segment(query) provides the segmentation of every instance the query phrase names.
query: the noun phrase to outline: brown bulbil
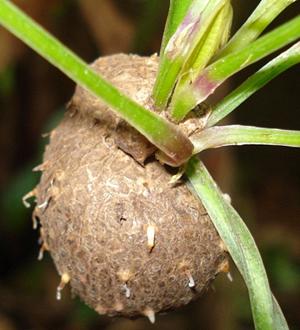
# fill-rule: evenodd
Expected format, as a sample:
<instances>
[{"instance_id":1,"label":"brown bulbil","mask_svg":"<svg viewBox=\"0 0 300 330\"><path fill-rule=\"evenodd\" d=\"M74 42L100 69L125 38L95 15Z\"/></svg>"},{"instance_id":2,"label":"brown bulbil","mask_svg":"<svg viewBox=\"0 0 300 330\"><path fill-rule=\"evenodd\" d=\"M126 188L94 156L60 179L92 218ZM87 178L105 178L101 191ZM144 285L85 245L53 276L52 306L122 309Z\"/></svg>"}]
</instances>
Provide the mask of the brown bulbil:
<instances>
[{"instance_id":1,"label":"brown bulbil","mask_svg":"<svg viewBox=\"0 0 300 330\"><path fill-rule=\"evenodd\" d=\"M170 185L171 175L166 168L153 159L148 159L145 165L140 165L155 149L134 130L134 140L131 135L132 127L126 132L126 125L106 106L81 88L77 88L64 119L52 135L45 152L42 178L36 189L37 203L35 214L40 219L44 244L50 252L60 275L69 279L73 292L101 314L132 316L145 315L153 322L155 313L179 307L198 297L220 270L226 256L219 238L203 206L184 184ZM92 66L125 93L146 107L153 108L150 96L157 69L157 57L143 58L136 56L117 55L98 59ZM130 151L132 146L137 150L135 155ZM122 125L122 141L120 141L120 125Z\"/></svg>"}]
</instances>

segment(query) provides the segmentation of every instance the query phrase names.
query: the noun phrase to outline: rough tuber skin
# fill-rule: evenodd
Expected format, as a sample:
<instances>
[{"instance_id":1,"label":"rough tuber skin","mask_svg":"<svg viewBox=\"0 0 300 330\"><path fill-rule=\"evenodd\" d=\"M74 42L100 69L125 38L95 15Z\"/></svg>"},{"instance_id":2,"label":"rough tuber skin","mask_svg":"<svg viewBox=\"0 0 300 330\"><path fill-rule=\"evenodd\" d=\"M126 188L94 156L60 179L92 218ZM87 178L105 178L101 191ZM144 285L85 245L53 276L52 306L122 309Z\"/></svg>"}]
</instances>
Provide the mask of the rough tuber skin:
<instances>
[{"instance_id":1,"label":"rough tuber skin","mask_svg":"<svg viewBox=\"0 0 300 330\"><path fill-rule=\"evenodd\" d=\"M78 86L69 106L69 110L60 125L51 133L50 142L45 151L44 162L39 168L43 172L40 183L34 190L38 201L33 215L40 220L43 247L49 251L62 278L59 293L65 283L70 282L73 292L100 314L119 315L130 317L145 315L153 322L155 313L177 308L197 298L219 272L226 269L227 259L223 244L203 206L183 183L172 186L170 182L172 174L152 156L155 148L138 133L119 118L99 100ZM116 55L98 59L92 66L125 93L147 108L152 109L151 93L158 66L157 56L147 58L125 55Z\"/></svg>"}]
</instances>

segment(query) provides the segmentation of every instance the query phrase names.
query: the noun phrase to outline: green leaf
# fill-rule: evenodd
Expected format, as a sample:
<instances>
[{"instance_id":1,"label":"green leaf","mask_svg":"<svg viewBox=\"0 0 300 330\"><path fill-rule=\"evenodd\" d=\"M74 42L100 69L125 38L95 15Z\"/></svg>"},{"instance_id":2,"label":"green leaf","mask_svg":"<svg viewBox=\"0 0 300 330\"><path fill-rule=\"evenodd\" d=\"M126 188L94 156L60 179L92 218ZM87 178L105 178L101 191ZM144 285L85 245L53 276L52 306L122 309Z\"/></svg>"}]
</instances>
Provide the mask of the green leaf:
<instances>
[{"instance_id":1,"label":"green leaf","mask_svg":"<svg viewBox=\"0 0 300 330\"><path fill-rule=\"evenodd\" d=\"M265 269L260 255L254 240L246 226L238 214L228 202L224 199L223 195L210 175L203 164L194 156L189 162L186 169L186 174L189 180L191 190L197 195L204 205L220 236L224 242L231 256L244 279L248 289L250 298L252 312L256 330L280 330L289 329L278 304L272 294L269 285Z\"/></svg>"},{"instance_id":2,"label":"green leaf","mask_svg":"<svg viewBox=\"0 0 300 330\"><path fill-rule=\"evenodd\" d=\"M239 71L263 58L281 48L296 40L300 37L300 14L298 16L256 40L242 49L223 57L210 65L199 75L195 81L184 90L178 98L178 102L173 105L174 109L171 111L176 112L183 109L191 110L197 105L206 100L208 96L212 94L223 82L231 76Z\"/></svg>"},{"instance_id":3,"label":"green leaf","mask_svg":"<svg viewBox=\"0 0 300 330\"><path fill-rule=\"evenodd\" d=\"M192 145L188 139L179 131L177 127L155 113L148 110L138 104L126 96L91 69L86 63L73 53L15 6L10 1L4 0L0 0L0 23L51 63L58 68L74 81L84 87L92 93L99 97L124 119L167 155L172 161L172 165L179 165L185 162L192 155Z\"/></svg>"},{"instance_id":4,"label":"green leaf","mask_svg":"<svg viewBox=\"0 0 300 330\"><path fill-rule=\"evenodd\" d=\"M300 63L300 42L298 42L281 54L268 63L258 71L246 80L237 88L224 98L216 105L213 107L212 112L207 122L207 126L209 127L214 125L238 107L242 103L258 90L264 86L270 81L276 77L280 74L296 64Z\"/></svg>"},{"instance_id":5,"label":"green leaf","mask_svg":"<svg viewBox=\"0 0 300 330\"><path fill-rule=\"evenodd\" d=\"M271 145L291 147L300 147L300 131L285 130L265 128L237 125L229 125L225 126L215 126L203 130L199 133L192 136L191 140L194 145L194 154L196 154L207 149L233 145Z\"/></svg>"},{"instance_id":6,"label":"green leaf","mask_svg":"<svg viewBox=\"0 0 300 330\"><path fill-rule=\"evenodd\" d=\"M218 53L217 58L223 57L242 48L253 41L257 39L259 36L265 29L282 11L296 0L262 0L252 14L226 45L220 53Z\"/></svg>"}]
</instances>

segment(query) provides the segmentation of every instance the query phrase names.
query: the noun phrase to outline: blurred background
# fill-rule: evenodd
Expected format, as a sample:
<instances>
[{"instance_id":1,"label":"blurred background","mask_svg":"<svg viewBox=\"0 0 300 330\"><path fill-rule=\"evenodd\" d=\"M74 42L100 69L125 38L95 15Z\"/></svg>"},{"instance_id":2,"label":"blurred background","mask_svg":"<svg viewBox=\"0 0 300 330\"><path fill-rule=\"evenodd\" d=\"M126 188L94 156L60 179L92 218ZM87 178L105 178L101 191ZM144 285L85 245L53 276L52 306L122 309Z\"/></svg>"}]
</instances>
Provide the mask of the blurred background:
<instances>
[{"instance_id":1,"label":"blurred background","mask_svg":"<svg viewBox=\"0 0 300 330\"><path fill-rule=\"evenodd\" d=\"M205 295L198 301L178 311L157 317L156 325L152 325L146 320L111 319L97 314L86 306L77 298L72 298L69 290L65 288L61 302L55 300L59 277L47 252L41 262L37 260L39 252L38 232L32 230L31 210L25 208L21 202L22 197L35 186L40 174L32 172L32 168L41 163L43 150L48 139L41 136L50 131L62 117L64 109L74 90L74 84L60 72L0 27L0 241L0 330L30 329L35 330L49 329L76 330L94 329L117 330L168 329L244 330L253 328L247 292L243 282L232 263L231 271L234 281L230 282L225 275L220 275ZM202 156L222 190L230 194L234 205L246 222L256 240L263 257L273 291L283 309L291 329L300 329L300 167L300 150L277 147L241 147L207 151ZM89 63L99 56L120 52L129 52L148 55L159 51L161 37L168 7L168 0L54 0L50 1L28 0L14 2ZM226 122L289 129L300 129L300 107L298 98L300 90L300 66L298 65L275 80L242 105ZM233 31L235 31L260 1L235 1L233 3L235 11ZM263 64L259 63L244 71L228 83L219 95L226 93ZM274 27L300 12L299 2L289 7L269 28Z\"/></svg>"}]
</instances>

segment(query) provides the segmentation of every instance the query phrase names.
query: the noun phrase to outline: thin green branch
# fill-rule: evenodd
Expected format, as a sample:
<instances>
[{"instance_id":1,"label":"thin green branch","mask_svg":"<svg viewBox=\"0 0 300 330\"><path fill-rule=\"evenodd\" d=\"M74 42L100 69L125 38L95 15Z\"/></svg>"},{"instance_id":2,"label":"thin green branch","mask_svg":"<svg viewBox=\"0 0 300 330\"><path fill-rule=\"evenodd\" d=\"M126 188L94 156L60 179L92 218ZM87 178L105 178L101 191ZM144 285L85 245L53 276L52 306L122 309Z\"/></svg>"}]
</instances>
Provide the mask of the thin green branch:
<instances>
[{"instance_id":1,"label":"thin green branch","mask_svg":"<svg viewBox=\"0 0 300 330\"><path fill-rule=\"evenodd\" d=\"M288 326L281 311L279 306L273 297L270 289L264 265L254 240L251 234L243 221L238 214L228 202L224 199L223 195L210 175L203 164L195 157L189 161L186 171L187 176L191 185L191 190L197 195L204 205L225 245L244 279L248 288L253 316L256 330L287 330Z\"/></svg>"},{"instance_id":2,"label":"thin green branch","mask_svg":"<svg viewBox=\"0 0 300 330\"><path fill-rule=\"evenodd\" d=\"M226 45L220 53L218 53L217 58L221 58L230 53L237 51L258 38L259 36L272 21L286 8L297 0L262 0L252 14Z\"/></svg>"},{"instance_id":3,"label":"thin green branch","mask_svg":"<svg viewBox=\"0 0 300 330\"><path fill-rule=\"evenodd\" d=\"M111 107L123 118L151 141L155 145L172 159L172 165L179 165L186 161L190 156L192 152L192 145L188 139L178 130L176 126L171 124L166 120L158 115L144 108L123 94L100 76L94 71L82 60L57 40L10 2L6 0L0 0L0 23L38 53L63 72L74 81L87 89L94 94Z\"/></svg>"},{"instance_id":4,"label":"thin green branch","mask_svg":"<svg viewBox=\"0 0 300 330\"><path fill-rule=\"evenodd\" d=\"M212 94L224 81L237 72L254 63L281 48L300 38L300 14L298 16L277 28L241 49L222 58L213 63L204 70L193 83L184 90L178 98L178 102L173 105L172 112L186 113L197 105L206 100L208 96Z\"/></svg>"},{"instance_id":5,"label":"thin green branch","mask_svg":"<svg viewBox=\"0 0 300 330\"><path fill-rule=\"evenodd\" d=\"M295 65L300 63L300 42L298 42L295 44L286 51L282 53L267 64L241 84L241 85L224 98L216 105L213 107L212 112L207 122L207 126L209 127L214 125L225 117L234 110L242 103L247 99L253 94L264 86L269 82L286 70Z\"/></svg>"},{"instance_id":6,"label":"thin green branch","mask_svg":"<svg viewBox=\"0 0 300 330\"><path fill-rule=\"evenodd\" d=\"M191 137L191 140L194 145L194 154L196 154L207 149L233 145L270 145L292 147L296 147L300 148L300 131L285 130L265 128L237 125L230 125L226 126L216 126L205 129Z\"/></svg>"}]
</instances>

